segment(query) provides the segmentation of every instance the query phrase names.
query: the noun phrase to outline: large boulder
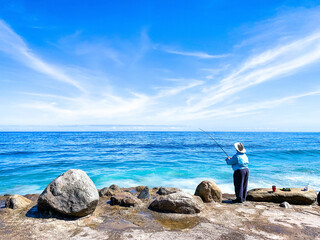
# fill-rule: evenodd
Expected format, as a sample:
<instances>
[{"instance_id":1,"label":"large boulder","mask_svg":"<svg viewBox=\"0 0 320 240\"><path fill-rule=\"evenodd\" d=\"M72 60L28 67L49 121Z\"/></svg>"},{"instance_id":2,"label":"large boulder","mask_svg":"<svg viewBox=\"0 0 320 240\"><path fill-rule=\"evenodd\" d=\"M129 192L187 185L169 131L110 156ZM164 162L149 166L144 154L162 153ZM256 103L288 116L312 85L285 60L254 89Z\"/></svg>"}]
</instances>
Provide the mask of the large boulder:
<instances>
[{"instance_id":1,"label":"large boulder","mask_svg":"<svg viewBox=\"0 0 320 240\"><path fill-rule=\"evenodd\" d=\"M66 216L73 217L82 217L91 214L95 209L98 203L99 195L97 189L92 181L84 171L77 169L71 169L61 175L52 181L46 188L39 197L38 202L38 209L42 212L47 212L52 211Z\"/></svg>"},{"instance_id":2,"label":"large boulder","mask_svg":"<svg viewBox=\"0 0 320 240\"><path fill-rule=\"evenodd\" d=\"M176 188L164 187L160 187L156 193L160 195L166 195L174 193L181 191L180 189Z\"/></svg>"},{"instance_id":3,"label":"large boulder","mask_svg":"<svg viewBox=\"0 0 320 240\"><path fill-rule=\"evenodd\" d=\"M222 192L220 189L214 182L206 180L207 181L202 181L197 187L195 193L195 195L201 197L202 201L207 203L208 202L217 202L221 203L222 201Z\"/></svg>"},{"instance_id":4,"label":"large boulder","mask_svg":"<svg viewBox=\"0 0 320 240\"><path fill-rule=\"evenodd\" d=\"M291 204L304 205L310 205L314 203L316 201L317 195L315 191L311 189L308 191L304 191L300 188L291 188L291 191L282 191L277 189L274 193L271 188L258 188L248 191L247 196L247 201L268 202L281 203L285 201Z\"/></svg>"},{"instance_id":5,"label":"large boulder","mask_svg":"<svg viewBox=\"0 0 320 240\"><path fill-rule=\"evenodd\" d=\"M178 192L167 195L160 196L156 199L149 205L149 209L160 212L173 213L192 214L199 213L204 207L203 203L200 197L196 196L183 192L179 191L181 192Z\"/></svg>"},{"instance_id":6,"label":"large boulder","mask_svg":"<svg viewBox=\"0 0 320 240\"><path fill-rule=\"evenodd\" d=\"M33 202L30 200L29 199L17 194L14 195L12 195L6 200L5 205L6 208L17 209L22 209L27 207Z\"/></svg>"},{"instance_id":7,"label":"large boulder","mask_svg":"<svg viewBox=\"0 0 320 240\"><path fill-rule=\"evenodd\" d=\"M117 193L111 197L110 202L111 205L117 205L125 207L132 207L140 203L141 203L141 201L130 193L126 192L122 192L124 193Z\"/></svg>"}]
</instances>

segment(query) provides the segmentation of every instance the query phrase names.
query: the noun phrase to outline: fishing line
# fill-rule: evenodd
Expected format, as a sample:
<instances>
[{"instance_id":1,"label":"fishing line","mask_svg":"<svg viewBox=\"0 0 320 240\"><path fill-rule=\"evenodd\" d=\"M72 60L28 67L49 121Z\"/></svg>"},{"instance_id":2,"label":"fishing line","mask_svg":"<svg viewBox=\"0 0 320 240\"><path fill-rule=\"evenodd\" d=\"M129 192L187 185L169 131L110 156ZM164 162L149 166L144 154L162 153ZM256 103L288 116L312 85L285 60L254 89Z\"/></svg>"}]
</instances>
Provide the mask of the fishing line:
<instances>
[{"instance_id":1,"label":"fishing line","mask_svg":"<svg viewBox=\"0 0 320 240\"><path fill-rule=\"evenodd\" d=\"M206 133L209 137L215 141L215 142L220 148L227 156L228 158L229 156L228 155L220 145L210 134L203 130L204 129L199 128L202 132Z\"/></svg>"}]
</instances>

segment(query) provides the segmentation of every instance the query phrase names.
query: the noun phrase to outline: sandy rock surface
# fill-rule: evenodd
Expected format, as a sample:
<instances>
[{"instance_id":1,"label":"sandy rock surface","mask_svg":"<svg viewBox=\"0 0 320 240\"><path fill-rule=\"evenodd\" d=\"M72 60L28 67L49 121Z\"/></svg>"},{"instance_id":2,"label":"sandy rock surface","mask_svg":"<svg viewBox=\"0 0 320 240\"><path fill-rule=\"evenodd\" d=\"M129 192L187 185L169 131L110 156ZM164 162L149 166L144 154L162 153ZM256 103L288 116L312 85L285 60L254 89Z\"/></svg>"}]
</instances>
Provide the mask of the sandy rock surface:
<instances>
[{"instance_id":1,"label":"sandy rock surface","mask_svg":"<svg viewBox=\"0 0 320 240\"><path fill-rule=\"evenodd\" d=\"M254 202L246 202L242 204L231 204L234 195L224 194L222 203L205 203L203 211L197 214L181 214L153 212L147 208L152 200L130 208L110 205L110 197L101 197L95 210L91 215L74 220L51 218L42 218L37 214L36 203L38 195L30 195L24 196L33 201L28 209L14 210L3 207L7 197L0 196L0 235L2 240L17 239L17 240L32 239L46 240L51 239L97 239L120 240L141 240L145 239L158 240L169 240L173 239L184 240L193 239L213 240L217 239L228 240L238 239L257 240L275 239L286 240L320 240L320 207L316 204L306 206L294 205L289 209L281 208L278 203ZM158 195L154 193L153 198Z\"/></svg>"}]
</instances>

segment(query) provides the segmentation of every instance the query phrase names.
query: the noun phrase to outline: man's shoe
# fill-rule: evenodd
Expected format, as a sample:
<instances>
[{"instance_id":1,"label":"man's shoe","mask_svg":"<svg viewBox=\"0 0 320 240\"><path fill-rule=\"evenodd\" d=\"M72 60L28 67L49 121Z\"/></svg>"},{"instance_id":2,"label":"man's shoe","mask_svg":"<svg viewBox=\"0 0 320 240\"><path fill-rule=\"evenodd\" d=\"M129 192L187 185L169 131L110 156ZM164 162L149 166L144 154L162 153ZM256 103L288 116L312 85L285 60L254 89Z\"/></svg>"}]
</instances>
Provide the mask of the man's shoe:
<instances>
[{"instance_id":1,"label":"man's shoe","mask_svg":"<svg viewBox=\"0 0 320 240\"><path fill-rule=\"evenodd\" d=\"M243 202L237 199L234 200L232 200L232 203L241 203Z\"/></svg>"}]
</instances>

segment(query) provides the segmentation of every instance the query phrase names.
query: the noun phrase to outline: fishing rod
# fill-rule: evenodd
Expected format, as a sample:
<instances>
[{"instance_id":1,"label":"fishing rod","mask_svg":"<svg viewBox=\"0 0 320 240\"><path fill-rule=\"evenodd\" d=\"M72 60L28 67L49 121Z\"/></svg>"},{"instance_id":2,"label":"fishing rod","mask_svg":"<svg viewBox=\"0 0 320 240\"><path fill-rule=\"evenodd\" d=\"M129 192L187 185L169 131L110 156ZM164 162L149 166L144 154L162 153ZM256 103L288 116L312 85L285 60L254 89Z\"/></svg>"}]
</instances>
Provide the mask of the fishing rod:
<instances>
[{"instance_id":1,"label":"fishing rod","mask_svg":"<svg viewBox=\"0 0 320 240\"><path fill-rule=\"evenodd\" d=\"M209 137L215 141L215 142L220 148L227 156L228 158L229 156L228 155L220 145L210 134L203 130L204 129L199 128L202 132L206 133Z\"/></svg>"}]
</instances>

